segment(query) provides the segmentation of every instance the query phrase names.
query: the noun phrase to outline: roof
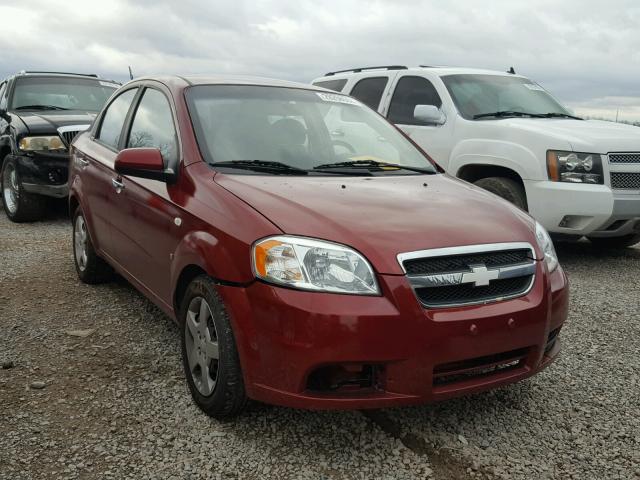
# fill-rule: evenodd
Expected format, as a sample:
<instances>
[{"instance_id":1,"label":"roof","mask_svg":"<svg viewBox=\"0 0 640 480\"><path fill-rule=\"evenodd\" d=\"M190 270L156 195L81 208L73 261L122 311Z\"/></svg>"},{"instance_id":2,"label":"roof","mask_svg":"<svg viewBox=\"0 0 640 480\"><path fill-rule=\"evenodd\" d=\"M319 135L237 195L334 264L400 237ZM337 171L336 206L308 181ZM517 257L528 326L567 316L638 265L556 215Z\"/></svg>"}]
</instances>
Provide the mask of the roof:
<instances>
[{"instance_id":1,"label":"roof","mask_svg":"<svg viewBox=\"0 0 640 480\"><path fill-rule=\"evenodd\" d=\"M112 83L116 84L120 84L120 82L99 77L97 74L88 74L68 72L40 71L27 71L23 70L14 75L17 77L68 77L77 78L90 79Z\"/></svg>"},{"instance_id":2,"label":"roof","mask_svg":"<svg viewBox=\"0 0 640 480\"><path fill-rule=\"evenodd\" d=\"M237 75L221 75L188 75L184 76L168 75L144 77L137 78L132 81L147 81L152 80L176 87L182 87L194 85L214 85L219 84L267 86L307 89L325 91L326 89L308 84L268 78L255 76Z\"/></svg>"}]
</instances>

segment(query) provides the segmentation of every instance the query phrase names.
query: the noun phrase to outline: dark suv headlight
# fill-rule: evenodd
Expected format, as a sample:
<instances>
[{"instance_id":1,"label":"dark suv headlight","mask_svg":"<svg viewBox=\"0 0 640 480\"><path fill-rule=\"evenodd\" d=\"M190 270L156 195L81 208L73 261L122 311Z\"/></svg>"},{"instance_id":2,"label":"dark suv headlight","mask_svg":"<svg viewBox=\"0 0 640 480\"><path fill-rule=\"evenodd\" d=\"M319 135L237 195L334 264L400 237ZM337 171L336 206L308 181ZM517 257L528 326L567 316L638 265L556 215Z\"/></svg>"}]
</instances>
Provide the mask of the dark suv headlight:
<instances>
[{"instance_id":1,"label":"dark suv headlight","mask_svg":"<svg viewBox=\"0 0 640 480\"><path fill-rule=\"evenodd\" d=\"M604 184L601 154L592 153L583 153L564 151L559 151L549 150L547 153L547 167L550 181L560 182L594 184Z\"/></svg>"}]
</instances>

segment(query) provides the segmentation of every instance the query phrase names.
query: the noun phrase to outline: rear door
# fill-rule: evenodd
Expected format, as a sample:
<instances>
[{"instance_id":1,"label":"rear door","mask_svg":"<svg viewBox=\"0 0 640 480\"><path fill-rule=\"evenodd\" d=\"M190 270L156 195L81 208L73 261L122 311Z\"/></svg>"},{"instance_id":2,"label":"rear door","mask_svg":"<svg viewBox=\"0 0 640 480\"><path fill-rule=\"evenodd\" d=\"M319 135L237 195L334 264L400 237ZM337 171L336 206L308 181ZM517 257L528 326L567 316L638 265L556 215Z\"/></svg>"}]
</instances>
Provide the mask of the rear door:
<instances>
[{"instance_id":1,"label":"rear door","mask_svg":"<svg viewBox=\"0 0 640 480\"><path fill-rule=\"evenodd\" d=\"M170 297L170 262L180 240L182 216L182 210L170 199L179 194L177 185L169 185L161 181L115 174L114 178L115 206L111 220L113 224L113 235L118 263L145 288L158 299L166 303ZM173 106L169 92L160 85L146 85L128 122L127 133L121 146L125 148L147 147L160 149L166 167L178 171L181 153Z\"/></svg>"},{"instance_id":2,"label":"rear door","mask_svg":"<svg viewBox=\"0 0 640 480\"><path fill-rule=\"evenodd\" d=\"M99 121L99 126L92 141L88 136L78 139L72 155L72 160L82 183L82 205L93 235L92 241L97 249L113 259L115 253L112 239L111 224L111 218L114 206L114 192L111 181L114 175L114 164L126 120L139 88L132 88L122 92L110 102Z\"/></svg>"}]
</instances>

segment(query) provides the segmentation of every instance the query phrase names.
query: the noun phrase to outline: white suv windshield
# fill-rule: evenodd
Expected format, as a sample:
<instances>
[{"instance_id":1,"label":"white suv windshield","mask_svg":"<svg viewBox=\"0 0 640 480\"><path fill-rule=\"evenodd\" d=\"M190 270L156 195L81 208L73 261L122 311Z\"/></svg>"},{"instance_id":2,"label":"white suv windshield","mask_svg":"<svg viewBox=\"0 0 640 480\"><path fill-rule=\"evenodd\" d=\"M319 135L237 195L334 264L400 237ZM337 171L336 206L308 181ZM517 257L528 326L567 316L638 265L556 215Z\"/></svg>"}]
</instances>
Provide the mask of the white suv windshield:
<instances>
[{"instance_id":1,"label":"white suv windshield","mask_svg":"<svg viewBox=\"0 0 640 480\"><path fill-rule=\"evenodd\" d=\"M189 88L187 98L199 145L207 163L219 165L223 162L259 161L264 162L275 162L307 172L342 163L347 169L377 164L376 174L412 174L416 172L390 168L379 168L380 162L413 167L435 173L435 169L425 156L390 124L376 113L352 98L334 93L292 88L233 85L205 85Z\"/></svg>"},{"instance_id":2,"label":"white suv windshield","mask_svg":"<svg viewBox=\"0 0 640 480\"><path fill-rule=\"evenodd\" d=\"M441 77L460 113L466 119L475 119L505 116L520 116L530 114L534 116L559 115L569 115L569 112L565 109L539 85L525 78L511 76L464 74L455 74Z\"/></svg>"}]
</instances>

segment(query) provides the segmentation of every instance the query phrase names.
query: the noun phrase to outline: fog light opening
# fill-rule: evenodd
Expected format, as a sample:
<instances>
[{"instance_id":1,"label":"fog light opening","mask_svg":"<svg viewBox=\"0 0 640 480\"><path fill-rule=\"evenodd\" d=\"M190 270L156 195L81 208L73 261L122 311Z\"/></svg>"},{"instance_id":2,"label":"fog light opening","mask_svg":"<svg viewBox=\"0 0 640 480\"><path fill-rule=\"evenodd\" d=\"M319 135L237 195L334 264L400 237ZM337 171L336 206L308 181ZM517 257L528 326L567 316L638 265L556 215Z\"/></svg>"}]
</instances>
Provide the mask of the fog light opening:
<instances>
[{"instance_id":1,"label":"fog light opening","mask_svg":"<svg viewBox=\"0 0 640 480\"><path fill-rule=\"evenodd\" d=\"M346 393L354 391L360 391L364 389L373 389L379 387L377 386L381 366L369 364L341 364L339 365L330 365L321 367L313 371L309 376L307 380L307 390L318 392L342 392Z\"/></svg>"}]
</instances>

